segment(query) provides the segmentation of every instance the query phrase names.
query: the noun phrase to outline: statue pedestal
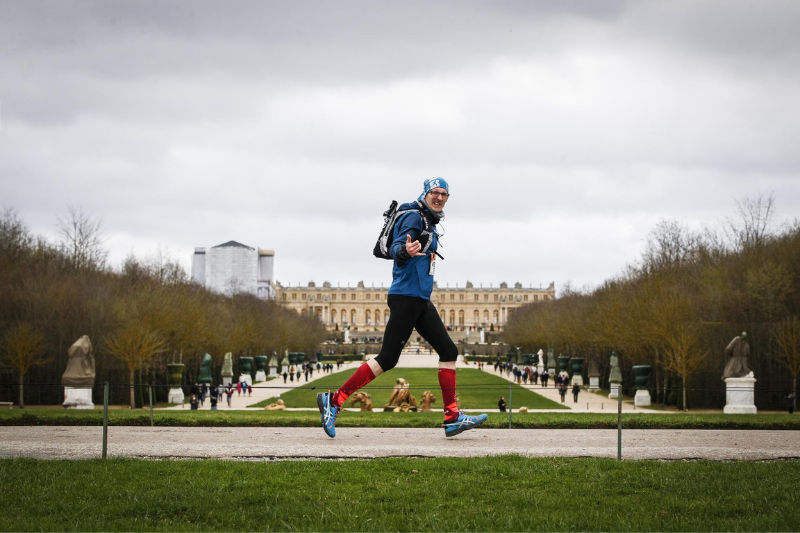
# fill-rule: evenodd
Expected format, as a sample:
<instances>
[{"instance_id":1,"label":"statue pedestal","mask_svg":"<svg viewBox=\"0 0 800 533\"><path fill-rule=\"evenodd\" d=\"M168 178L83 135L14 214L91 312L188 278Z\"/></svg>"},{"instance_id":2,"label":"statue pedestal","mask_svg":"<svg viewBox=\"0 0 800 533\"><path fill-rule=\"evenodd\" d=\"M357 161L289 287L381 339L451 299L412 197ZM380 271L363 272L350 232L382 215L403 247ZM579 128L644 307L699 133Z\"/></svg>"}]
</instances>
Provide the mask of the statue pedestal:
<instances>
[{"instance_id":1,"label":"statue pedestal","mask_svg":"<svg viewBox=\"0 0 800 533\"><path fill-rule=\"evenodd\" d=\"M185 397L182 388L170 388L168 395L168 403L177 404L184 404Z\"/></svg>"},{"instance_id":2,"label":"statue pedestal","mask_svg":"<svg viewBox=\"0 0 800 533\"><path fill-rule=\"evenodd\" d=\"M65 397L62 405L64 408L75 409L94 409L94 405L92 399L92 388L83 388L65 387Z\"/></svg>"},{"instance_id":3,"label":"statue pedestal","mask_svg":"<svg viewBox=\"0 0 800 533\"><path fill-rule=\"evenodd\" d=\"M590 381L589 388L590 391L597 390L600 388L599 385L599 377L590 377L589 380Z\"/></svg>"},{"instance_id":4,"label":"statue pedestal","mask_svg":"<svg viewBox=\"0 0 800 533\"><path fill-rule=\"evenodd\" d=\"M584 384L582 376L580 375L575 374L572 379L571 381L571 385L576 385L583 386Z\"/></svg>"},{"instance_id":5,"label":"statue pedestal","mask_svg":"<svg viewBox=\"0 0 800 533\"><path fill-rule=\"evenodd\" d=\"M277 367L270 367L269 372L269 377L275 377L279 376Z\"/></svg>"},{"instance_id":6,"label":"statue pedestal","mask_svg":"<svg viewBox=\"0 0 800 533\"><path fill-rule=\"evenodd\" d=\"M651 397L649 391L645 389L640 389L639 391L638 389L634 398L634 405L637 407L645 407L651 405Z\"/></svg>"},{"instance_id":7,"label":"statue pedestal","mask_svg":"<svg viewBox=\"0 0 800 533\"><path fill-rule=\"evenodd\" d=\"M756 380L751 372L749 376L737 378L728 378L724 380L726 384L726 404L723 410L724 414L757 414L757 409L754 403L754 387Z\"/></svg>"},{"instance_id":8,"label":"statue pedestal","mask_svg":"<svg viewBox=\"0 0 800 533\"><path fill-rule=\"evenodd\" d=\"M266 378L266 373L263 371L257 371L255 379L255 381L261 382L262 381L266 381L267 377Z\"/></svg>"},{"instance_id":9,"label":"statue pedestal","mask_svg":"<svg viewBox=\"0 0 800 533\"><path fill-rule=\"evenodd\" d=\"M544 364L540 362L537 366L537 371L540 376L544 371Z\"/></svg>"},{"instance_id":10,"label":"statue pedestal","mask_svg":"<svg viewBox=\"0 0 800 533\"><path fill-rule=\"evenodd\" d=\"M608 397L611 399L612 398L618 398L621 392L621 383L610 383L610 392Z\"/></svg>"},{"instance_id":11,"label":"statue pedestal","mask_svg":"<svg viewBox=\"0 0 800 533\"><path fill-rule=\"evenodd\" d=\"M222 379L222 383L224 386L231 385L232 383L232 376L223 376Z\"/></svg>"},{"instance_id":12,"label":"statue pedestal","mask_svg":"<svg viewBox=\"0 0 800 533\"><path fill-rule=\"evenodd\" d=\"M241 382L245 383L249 385L252 385L252 376L249 374L241 374L239 378L239 382Z\"/></svg>"}]
</instances>

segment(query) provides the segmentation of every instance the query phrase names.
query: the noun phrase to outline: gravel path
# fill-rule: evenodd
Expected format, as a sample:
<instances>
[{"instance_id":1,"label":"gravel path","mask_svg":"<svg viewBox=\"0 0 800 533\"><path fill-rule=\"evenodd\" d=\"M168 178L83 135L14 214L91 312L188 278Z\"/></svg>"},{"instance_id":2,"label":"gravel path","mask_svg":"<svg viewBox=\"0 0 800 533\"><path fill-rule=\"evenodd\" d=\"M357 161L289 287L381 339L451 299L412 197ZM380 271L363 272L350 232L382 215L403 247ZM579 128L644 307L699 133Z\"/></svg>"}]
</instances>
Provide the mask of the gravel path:
<instances>
[{"instance_id":1,"label":"gravel path","mask_svg":"<svg viewBox=\"0 0 800 533\"><path fill-rule=\"evenodd\" d=\"M361 459L384 457L477 457L501 454L518 454L530 457L596 457L617 458L617 430L534 430L476 429L448 439L437 429L373 428L342 428L335 439L328 438L320 428L208 428L116 427L108 428L108 457L155 458L214 458L240 460ZM668 459L749 460L800 459L800 431L623 430L623 459ZM43 459L86 459L100 457L102 449L102 427L27 427L0 427L0 457L31 457Z\"/></svg>"}]
</instances>

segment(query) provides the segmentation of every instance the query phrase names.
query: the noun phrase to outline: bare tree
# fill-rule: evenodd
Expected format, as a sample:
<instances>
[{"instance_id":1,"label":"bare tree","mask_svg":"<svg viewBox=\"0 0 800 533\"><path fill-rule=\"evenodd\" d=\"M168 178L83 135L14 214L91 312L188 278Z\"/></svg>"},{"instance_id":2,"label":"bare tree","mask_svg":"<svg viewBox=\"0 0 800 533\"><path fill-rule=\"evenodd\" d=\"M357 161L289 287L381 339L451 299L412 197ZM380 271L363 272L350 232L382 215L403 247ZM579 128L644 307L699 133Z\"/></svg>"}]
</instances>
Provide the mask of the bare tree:
<instances>
[{"instance_id":1,"label":"bare tree","mask_svg":"<svg viewBox=\"0 0 800 533\"><path fill-rule=\"evenodd\" d=\"M31 248L33 241L28 229L21 219L17 210L9 207L5 207L0 215L0 257L12 261L19 260L20 254Z\"/></svg>"},{"instance_id":2,"label":"bare tree","mask_svg":"<svg viewBox=\"0 0 800 533\"><path fill-rule=\"evenodd\" d=\"M84 213L81 207L69 206L67 218L58 218L57 226L63 238L62 248L65 254L70 259L72 266L75 270L98 270L104 267L108 253L104 248L104 242L102 221L93 219L88 215Z\"/></svg>"},{"instance_id":3,"label":"bare tree","mask_svg":"<svg viewBox=\"0 0 800 533\"><path fill-rule=\"evenodd\" d=\"M24 409L24 377L31 367L48 363L50 359L42 358L44 350L44 339L42 335L27 324L20 324L7 331L3 338L3 349L0 353L0 364L15 369L19 375L19 407Z\"/></svg>"},{"instance_id":4,"label":"bare tree","mask_svg":"<svg viewBox=\"0 0 800 533\"><path fill-rule=\"evenodd\" d=\"M728 238L736 249L748 253L761 249L768 241L771 235L773 218L775 214L775 195L771 193L768 197L761 194L754 198L747 197L737 201L737 218L727 218L725 228Z\"/></svg>"},{"instance_id":5,"label":"bare tree","mask_svg":"<svg viewBox=\"0 0 800 533\"><path fill-rule=\"evenodd\" d=\"M696 311L696 306L691 294L682 287L674 286L666 286L661 288L660 293L656 298L658 304L653 306L653 312L657 314L656 319L653 323L655 337L660 339L664 346L662 361L664 368L677 374L681 377L683 384L683 401L684 411L688 411L686 392L688 378L700 369L709 352L701 348L702 334L699 321L695 315Z\"/></svg>"},{"instance_id":6,"label":"bare tree","mask_svg":"<svg viewBox=\"0 0 800 533\"><path fill-rule=\"evenodd\" d=\"M800 374L800 319L795 314L787 319L773 325L772 330L773 340L779 350L777 352L782 363L792 375L792 391L794 395L794 407L796 407L797 383L798 374Z\"/></svg>"},{"instance_id":7,"label":"bare tree","mask_svg":"<svg viewBox=\"0 0 800 533\"><path fill-rule=\"evenodd\" d=\"M106 342L106 351L113 356L124 362L129 372L130 384L130 408L135 409L135 372L140 370L156 355L166 350L167 346L156 332L140 324L134 323L129 323L120 330L110 336Z\"/></svg>"}]
</instances>

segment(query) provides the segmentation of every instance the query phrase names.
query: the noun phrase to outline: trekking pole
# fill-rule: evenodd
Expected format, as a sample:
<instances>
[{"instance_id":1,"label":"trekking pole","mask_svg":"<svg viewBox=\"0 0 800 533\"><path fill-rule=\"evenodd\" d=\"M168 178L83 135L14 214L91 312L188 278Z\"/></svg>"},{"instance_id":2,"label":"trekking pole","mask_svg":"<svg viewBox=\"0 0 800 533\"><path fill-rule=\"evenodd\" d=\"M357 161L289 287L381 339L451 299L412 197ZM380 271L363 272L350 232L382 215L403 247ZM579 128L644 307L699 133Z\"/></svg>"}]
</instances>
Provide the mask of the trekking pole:
<instances>
[{"instance_id":1,"label":"trekking pole","mask_svg":"<svg viewBox=\"0 0 800 533\"><path fill-rule=\"evenodd\" d=\"M102 449L102 458L105 459L107 458L107 437L108 415L109 389L109 385L107 381L104 384L104 397L103 420Z\"/></svg>"},{"instance_id":2,"label":"trekking pole","mask_svg":"<svg viewBox=\"0 0 800 533\"><path fill-rule=\"evenodd\" d=\"M508 428L511 429L512 427L512 422L513 400L513 390L512 385L513 384L509 383L509 412L508 410L509 415Z\"/></svg>"},{"instance_id":3,"label":"trekking pole","mask_svg":"<svg viewBox=\"0 0 800 533\"><path fill-rule=\"evenodd\" d=\"M149 386L149 397L150 415L151 427L155 426L154 425L153 406L153 391L152 386L153 385Z\"/></svg>"},{"instance_id":4,"label":"trekking pole","mask_svg":"<svg viewBox=\"0 0 800 533\"><path fill-rule=\"evenodd\" d=\"M617 457L618 461L622 461L622 389L620 384L618 391L618 450Z\"/></svg>"}]
</instances>

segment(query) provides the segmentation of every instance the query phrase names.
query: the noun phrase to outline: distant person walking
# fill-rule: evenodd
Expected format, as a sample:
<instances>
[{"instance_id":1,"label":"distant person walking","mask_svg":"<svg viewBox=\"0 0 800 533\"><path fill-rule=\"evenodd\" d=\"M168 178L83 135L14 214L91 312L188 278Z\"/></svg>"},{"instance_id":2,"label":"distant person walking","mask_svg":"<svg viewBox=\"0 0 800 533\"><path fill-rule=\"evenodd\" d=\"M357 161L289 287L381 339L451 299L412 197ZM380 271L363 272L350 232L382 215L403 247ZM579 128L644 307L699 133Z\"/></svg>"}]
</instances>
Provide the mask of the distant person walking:
<instances>
[{"instance_id":1,"label":"distant person walking","mask_svg":"<svg viewBox=\"0 0 800 533\"><path fill-rule=\"evenodd\" d=\"M561 399L561 403L565 403L565 399L567 391L568 385L566 381L562 380L558 385L558 391L560 395Z\"/></svg>"},{"instance_id":2,"label":"distant person walking","mask_svg":"<svg viewBox=\"0 0 800 533\"><path fill-rule=\"evenodd\" d=\"M577 403L579 394L581 391L580 387L577 383L573 385L572 392L574 400L574 403Z\"/></svg>"}]
</instances>

